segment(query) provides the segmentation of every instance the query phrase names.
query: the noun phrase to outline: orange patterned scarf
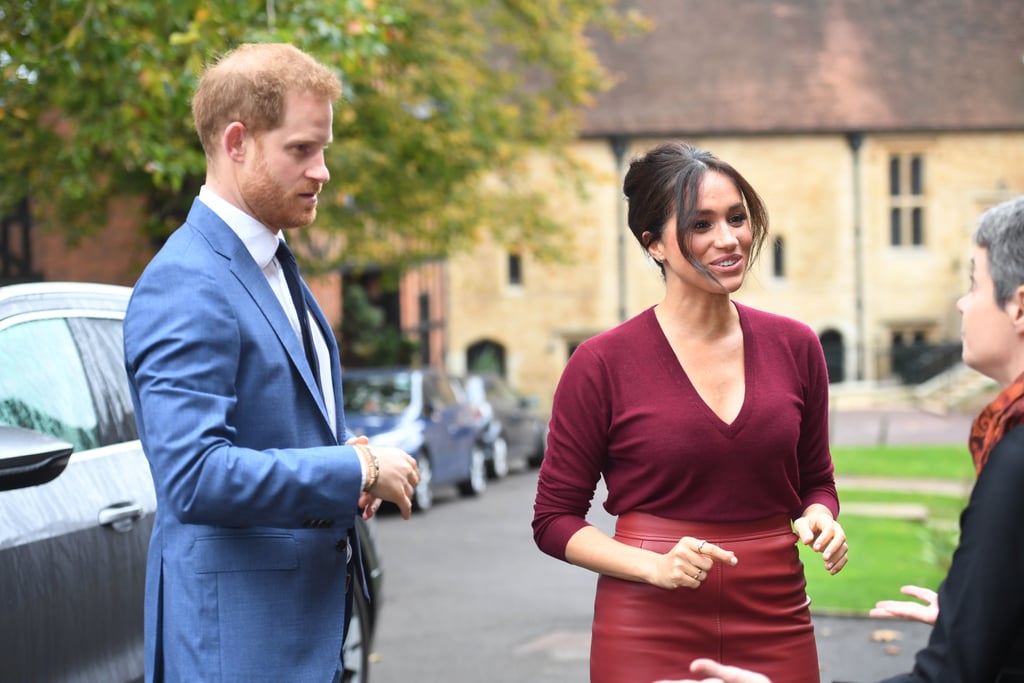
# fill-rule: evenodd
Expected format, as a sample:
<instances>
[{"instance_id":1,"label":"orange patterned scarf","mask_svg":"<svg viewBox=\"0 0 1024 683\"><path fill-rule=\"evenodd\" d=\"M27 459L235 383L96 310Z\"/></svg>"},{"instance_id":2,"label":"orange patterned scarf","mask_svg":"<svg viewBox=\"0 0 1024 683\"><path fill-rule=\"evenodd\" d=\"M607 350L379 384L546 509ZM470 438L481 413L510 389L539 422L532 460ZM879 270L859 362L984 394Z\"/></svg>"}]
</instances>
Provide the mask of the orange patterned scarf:
<instances>
[{"instance_id":1,"label":"orange patterned scarf","mask_svg":"<svg viewBox=\"0 0 1024 683\"><path fill-rule=\"evenodd\" d=\"M973 422L968 445L978 475L987 462L992 450L1005 434L1018 425L1024 423L1024 372L1013 383L1008 386L988 405L982 410Z\"/></svg>"}]
</instances>

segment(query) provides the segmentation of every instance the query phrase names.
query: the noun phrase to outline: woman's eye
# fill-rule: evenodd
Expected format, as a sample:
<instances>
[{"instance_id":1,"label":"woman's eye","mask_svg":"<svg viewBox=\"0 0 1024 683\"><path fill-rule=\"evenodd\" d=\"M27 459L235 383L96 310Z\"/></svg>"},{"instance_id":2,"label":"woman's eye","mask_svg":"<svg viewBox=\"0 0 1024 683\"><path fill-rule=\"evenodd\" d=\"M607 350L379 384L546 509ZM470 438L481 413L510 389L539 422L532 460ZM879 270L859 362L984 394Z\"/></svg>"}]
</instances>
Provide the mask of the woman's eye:
<instances>
[{"instance_id":1,"label":"woman's eye","mask_svg":"<svg viewBox=\"0 0 1024 683\"><path fill-rule=\"evenodd\" d=\"M729 217L729 222L734 225L739 225L747 221L747 214L740 213Z\"/></svg>"},{"instance_id":2,"label":"woman's eye","mask_svg":"<svg viewBox=\"0 0 1024 683\"><path fill-rule=\"evenodd\" d=\"M704 221L698 221L694 223L693 229L696 231L704 231L708 230L711 226L710 222Z\"/></svg>"}]
</instances>

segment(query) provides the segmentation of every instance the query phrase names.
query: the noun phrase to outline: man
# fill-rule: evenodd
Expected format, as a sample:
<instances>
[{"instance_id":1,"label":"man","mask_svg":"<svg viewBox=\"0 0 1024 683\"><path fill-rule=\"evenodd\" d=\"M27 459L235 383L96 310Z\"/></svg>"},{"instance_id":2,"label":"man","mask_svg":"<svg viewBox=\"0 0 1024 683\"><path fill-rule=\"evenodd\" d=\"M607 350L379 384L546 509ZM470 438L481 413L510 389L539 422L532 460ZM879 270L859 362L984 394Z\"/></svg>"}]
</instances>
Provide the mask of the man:
<instances>
[{"instance_id":1,"label":"man","mask_svg":"<svg viewBox=\"0 0 1024 683\"><path fill-rule=\"evenodd\" d=\"M364 587L353 528L359 509L369 518L383 499L397 504L404 518L410 517L412 492L420 477L414 460L400 449L346 444L338 348L324 315L299 277L283 240L285 231L310 224L315 219L318 193L329 178L322 151L332 138L333 103L340 95L340 82L331 71L300 50L282 43L240 46L205 71L193 99L193 116L207 159L206 181L186 220L154 258L135 286L124 324L126 362L142 444L152 469L158 504L148 560L145 626L146 678L148 682L305 681L327 683L337 677L353 591Z\"/></svg>"}]
</instances>

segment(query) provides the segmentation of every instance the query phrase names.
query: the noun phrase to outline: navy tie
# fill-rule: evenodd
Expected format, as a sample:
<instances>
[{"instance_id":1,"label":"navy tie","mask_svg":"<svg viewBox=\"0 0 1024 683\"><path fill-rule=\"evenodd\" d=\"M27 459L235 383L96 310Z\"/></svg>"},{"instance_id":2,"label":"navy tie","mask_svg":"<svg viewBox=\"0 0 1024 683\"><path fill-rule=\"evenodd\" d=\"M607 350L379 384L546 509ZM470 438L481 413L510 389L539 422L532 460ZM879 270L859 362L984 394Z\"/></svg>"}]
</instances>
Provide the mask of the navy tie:
<instances>
[{"instance_id":1,"label":"navy tie","mask_svg":"<svg viewBox=\"0 0 1024 683\"><path fill-rule=\"evenodd\" d=\"M318 387L322 391L321 381L317 358L310 330L308 312L303 295L297 264L293 254L287 245L283 240L279 240L276 255L283 271L299 322L304 350Z\"/></svg>"}]
</instances>

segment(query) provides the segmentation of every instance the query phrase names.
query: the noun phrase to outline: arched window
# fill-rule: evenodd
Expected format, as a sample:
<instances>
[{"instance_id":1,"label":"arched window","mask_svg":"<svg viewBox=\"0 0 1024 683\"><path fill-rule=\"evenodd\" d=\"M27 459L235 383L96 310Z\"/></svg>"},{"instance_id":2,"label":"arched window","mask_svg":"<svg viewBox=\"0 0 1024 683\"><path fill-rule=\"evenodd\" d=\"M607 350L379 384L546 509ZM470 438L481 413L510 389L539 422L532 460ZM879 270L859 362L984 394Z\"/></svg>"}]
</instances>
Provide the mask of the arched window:
<instances>
[{"instance_id":1,"label":"arched window","mask_svg":"<svg viewBox=\"0 0 1024 683\"><path fill-rule=\"evenodd\" d=\"M841 334L837 331L833 329L828 329L820 335L820 340L823 350L826 363L828 378L830 383L843 382L845 375L845 359L843 339Z\"/></svg>"},{"instance_id":2,"label":"arched window","mask_svg":"<svg viewBox=\"0 0 1024 683\"><path fill-rule=\"evenodd\" d=\"M506 368L505 363L505 350L504 346L494 341L485 339L474 343L467 348L466 367L468 372L475 373L483 373L490 372L505 377Z\"/></svg>"}]
</instances>

